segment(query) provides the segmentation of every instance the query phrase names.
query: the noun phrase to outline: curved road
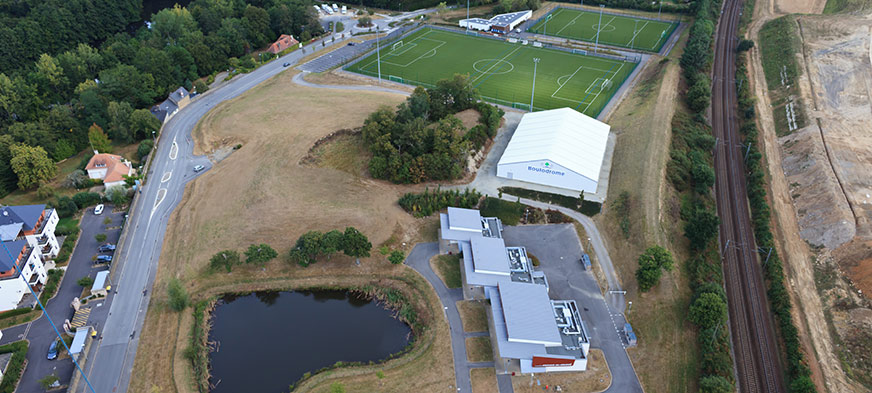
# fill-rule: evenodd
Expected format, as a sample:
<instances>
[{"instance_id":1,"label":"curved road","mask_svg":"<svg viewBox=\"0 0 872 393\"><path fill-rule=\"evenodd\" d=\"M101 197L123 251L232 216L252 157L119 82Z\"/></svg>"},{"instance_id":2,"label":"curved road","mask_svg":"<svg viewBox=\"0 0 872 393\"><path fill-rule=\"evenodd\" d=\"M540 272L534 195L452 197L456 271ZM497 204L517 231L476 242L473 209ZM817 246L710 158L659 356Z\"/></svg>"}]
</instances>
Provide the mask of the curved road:
<instances>
[{"instance_id":1,"label":"curved road","mask_svg":"<svg viewBox=\"0 0 872 393\"><path fill-rule=\"evenodd\" d=\"M91 348L85 371L96 392L122 393L127 391L137 348L150 297L148 290L153 284L167 223L171 213L180 200L187 182L195 178L192 168L199 163L211 169L211 163L206 157L193 155L193 145L190 132L196 124L208 111L221 102L232 99L284 70L283 63L295 64L305 55L323 50L318 41L307 46L306 54L296 51L269 63L248 74L238 76L229 82L196 98L186 107L171 118L163 127L157 148L153 153L152 165L148 172L148 180L132 206L125 240L119 245L120 253L116 256L118 263L112 277L116 291L101 338ZM91 391L82 382L77 392Z\"/></svg>"}]
</instances>

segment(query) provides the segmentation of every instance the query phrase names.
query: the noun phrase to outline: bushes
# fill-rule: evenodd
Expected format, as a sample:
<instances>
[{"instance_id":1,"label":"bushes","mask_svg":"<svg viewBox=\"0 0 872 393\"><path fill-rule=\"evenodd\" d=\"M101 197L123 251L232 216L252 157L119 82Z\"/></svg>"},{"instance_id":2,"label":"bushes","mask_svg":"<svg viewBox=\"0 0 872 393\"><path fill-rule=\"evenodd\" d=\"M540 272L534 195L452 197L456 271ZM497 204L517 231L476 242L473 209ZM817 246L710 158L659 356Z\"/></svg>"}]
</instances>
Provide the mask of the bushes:
<instances>
[{"instance_id":1,"label":"bushes","mask_svg":"<svg viewBox=\"0 0 872 393\"><path fill-rule=\"evenodd\" d=\"M72 197L73 202L77 205L79 209L98 204L102 202L102 199L99 193L85 192L79 192Z\"/></svg>"},{"instance_id":2,"label":"bushes","mask_svg":"<svg viewBox=\"0 0 872 393\"><path fill-rule=\"evenodd\" d=\"M65 218L70 217L75 214L78 209L77 204L69 197L64 196L57 199L55 205L59 218Z\"/></svg>"},{"instance_id":3,"label":"bushes","mask_svg":"<svg viewBox=\"0 0 872 393\"><path fill-rule=\"evenodd\" d=\"M596 202L589 201L574 197L513 187L500 187L499 190L501 193L505 193L523 198L535 200L568 208L579 212L590 217L592 217L601 211L601 204Z\"/></svg>"},{"instance_id":4,"label":"bushes","mask_svg":"<svg viewBox=\"0 0 872 393\"><path fill-rule=\"evenodd\" d=\"M692 304L689 311L689 319L701 329L713 329L724 324L727 319L727 306L725 300L716 294L712 293L702 293Z\"/></svg>"},{"instance_id":5,"label":"bushes","mask_svg":"<svg viewBox=\"0 0 872 393\"><path fill-rule=\"evenodd\" d=\"M326 233L322 233L317 231L309 231L300 236L295 245L289 252L289 260L300 265L305 267L311 264L316 263L319 258L325 257L329 257L336 252L340 251L349 256L357 258L364 257L368 257L372 246L367 237L353 227L347 227L344 232L333 230Z\"/></svg>"},{"instance_id":6,"label":"bushes","mask_svg":"<svg viewBox=\"0 0 872 393\"><path fill-rule=\"evenodd\" d=\"M405 259L405 255L402 251L398 250L393 250L388 257L388 260L393 264L401 264Z\"/></svg>"},{"instance_id":7,"label":"bushes","mask_svg":"<svg viewBox=\"0 0 872 393\"><path fill-rule=\"evenodd\" d=\"M208 301L202 301L194 305L193 320L189 340L189 345L184 351L184 355L191 363L195 377L194 378L196 386L198 392L205 393L210 392L210 387L208 379L209 355L209 350L206 344L207 338L205 332L205 310L208 305Z\"/></svg>"},{"instance_id":8,"label":"bushes","mask_svg":"<svg viewBox=\"0 0 872 393\"><path fill-rule=\"evenodd\" d=\"M0 383L0 393L13 393L23 372L26 355L28 348L28 343L23 340L8 344L0 347L0 354L9 353L13 353L2 379Z\"/></svg>"},{"instance_id":9,"label":"bushes","mask_svg":"<svg viewBox=\"0 0 872 393\"><path fill-rule=\"evenodd\" d=\"M474 190L466 189L462 192L457 190L450 190L444 191L438 188L432 193L428 188L422 193L405 193L397 202L403 209L416 217L426 217L449 206L465 208L472 208L476 206L481 198L481 194Z\"/></svg>"},{"instance_id":10,"label":"bushes","mask_svg":"<svg viewBox=\"0 0 872 393\"><path fill-rule=\"evenodd\" d=\"M246 263L254 263L262 265L278 256L278 254L272 247L267 244L261 244L257 245L253 244L243 253L246 257Z\"/></svg>"},{"instance_id":11,"label":"bushes","mask_svg":"<svg viewBox=\"0 0 872 393\"><path fill-rule=\"evenodd\" d=\"M625 238L629 240L630 234L630 223L629 219L630 207L630 194L626 191L622 191L619 195L614 204L619 221L620 228Z\"/></svg>"},{"instance_id":12,"label":"bushes","mask_svg":"<svg viewBox=\"0 0 872 393\"><path fill-rule=\"evenodd\" d=\"M54 295L57 290L64 271L60 269L52 269L47 272L47 278L46 283L42 291L39 296L40 302L44 305Z\"/></svg>"},{"instance_id":13,"label":"bushes","mask_svg":"<svg viewBox=\"0 0 872 393\"><path fill-rule=\"evenodd\" d=\"M483 201L480 208L480 214L484 217L498 217L505 225L517 225L525 210L525 206L519 202L511 202L491 197L486 197Z\"/></svg>"},{"instance_id":14,"label":"bushes","mask_svg":"<svg viewBox=\"0 0 872 393\"><path fill-rule=\"evenodd\" d=\"M189 303L189 295L178 278L172 278L169 282L167 291L169 299L168 304L172 310L179 312L185 309Z\"/></svg>"},{"instance_id":15,"label":"bushes","mask_svg":"<svg viewBox=\"0 0 872 393\"><path fill-rule=\"evenodd\" d=\"M214 271L219 269L223 267L227 272L231 272L234 265L240 264L241 260L238 252L234 250L225 250L217 253L210 258L210 269Z\"/></svg>"},{"instance_id":16,"label":"bushes","mask_svg":"<svg viewBox=\"0 0 872 393\"><path fill-rule=\"evenodd\" d=\"M141 161L150 153L154 145L154 141L151 139L146 139L141 141L137 149L137 156L139 159Z\"/></svg>"},{"instance_id":17,"label":"bushes","mask_svg":"<svg viewBox=\"0 0 872 393\"><path fill-rule=\"evenodd\" d=\"M94 283L94 278L92 278L88 276L84 276L77 280L77 285L87 288L87 287L91 287Z\"/></svg>"}]
</instances>

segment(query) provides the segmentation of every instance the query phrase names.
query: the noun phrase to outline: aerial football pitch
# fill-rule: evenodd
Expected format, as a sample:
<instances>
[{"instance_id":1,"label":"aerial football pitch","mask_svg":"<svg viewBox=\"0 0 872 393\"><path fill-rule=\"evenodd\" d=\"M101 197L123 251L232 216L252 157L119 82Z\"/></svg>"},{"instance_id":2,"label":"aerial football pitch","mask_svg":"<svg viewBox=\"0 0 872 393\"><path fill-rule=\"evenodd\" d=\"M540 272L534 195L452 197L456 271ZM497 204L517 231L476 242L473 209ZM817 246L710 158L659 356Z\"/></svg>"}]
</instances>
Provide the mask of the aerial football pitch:
<instances>
[{"instance_id":1,"label":"aerial football pitch","mask_svg":"<svg viewBox=\"0 0 872 393\"><path fill-rule=\"evenodd\" d=\"M382 49L379 55L374 53L347 67L349 71L376 77L380 74L382 79L413 85L433 87L438 80L450 78L455 74L467 74L470 82L478 91L484 100L528 111L533 90L534 59L538 59L535 69L535 95L533 105L535 110L569 107L595 118L633 70L637 63L537 47L428 28L423 28Z\"/></svg>"},{"instance_id":2,"label":"aerial football pitch","mask_svg":"<svg viewBox=\"0 0 872 393\"><path fill-rule=\"evenodd\" d=\"M658 53L678 24L674 21L661 21L643 18L604 13L601 17L603 27L599 28L600 20L600 13L579 9L558 8L539 20L536 24L529 28L528 32L595 43L597 39L597 31L599 30L599 43L614 46Z\"/></svg>"}]
</instances>

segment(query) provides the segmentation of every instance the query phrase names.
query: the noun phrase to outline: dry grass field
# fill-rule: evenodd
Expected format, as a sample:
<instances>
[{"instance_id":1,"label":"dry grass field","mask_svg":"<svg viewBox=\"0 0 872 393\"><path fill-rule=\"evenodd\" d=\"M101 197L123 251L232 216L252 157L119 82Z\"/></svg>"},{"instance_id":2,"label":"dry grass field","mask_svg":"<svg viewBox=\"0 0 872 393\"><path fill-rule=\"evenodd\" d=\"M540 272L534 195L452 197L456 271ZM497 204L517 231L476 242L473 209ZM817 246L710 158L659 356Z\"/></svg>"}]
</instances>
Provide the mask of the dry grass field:
<instances>
[{"instance_id":1,"label":"dry grass field","mask_svg":"<svg viewBox=\"0 0 872 393\"><path fill-rule=\"evenodd\" d=\"M487 314L485 308L488 305L483 301L466 300L455 302L460 315L464 331L467 332L479 332L488 331L488 327Z\"/></svg>"},{"instance_id":2,"label":"dry grass field","mask_svg":"<svg viewBox=\"0 0 872 393\"><path fill-rule=\"evenodd\" d=\"M294 72L285 72L229 102L223 103L208 113L193 132L196 154L205 154L237 144L243 145L186 188L184 197L170 219L130 388L137 392L193 392L190 363L182 357L192 321L189 310L182 313L171 312L166 305L166 288L169 278L180 277L195 301L229 291L359 286L373 283L398 287L418 302L419 308L438 307L438 299L426 281L404 265L390 265L376 250L357 267L350 258L338 256L305 269L285 262L284 256L300 234L309 230L328 230L353 226L367 235L375 247L386 243L408 251L415 240L433 238L433 220L416 220L396 206L397 197L411 189L365 178L346 170L298 164L316 140L337 130L360 126L366 116L380 105L396 105L405 98L396 94L302 88L291 81ZM360 386L367 391L432 391L435 386L448 386L454 383L448 328L439 312L430 314L432 323L411 353L384 365L336 370L314 377L297 389L304 391L326 391L336 378L348 386ZM243 249L251 243L268 243L280 252L280 257L261 268L242 266L229 273L207 273L208 257L223 249ZM383 371L385 378L378 378L375 371Z\"/></svg>"},{"instance_id":3,"label":"dry grass field","mask_svg":"<svg viewBox=\"0 0 872 393\"><path fill-rule=\"evenodd\" d=\"M493 349L490 342L490 338L485 336L486 337L474 337L466 338L465 343L468 361L473 362L480 362L493 361Z\"/></svg>"},{"instance_id":4,"label":"dry grass field","mask_svg":"<svg viewBox=\"0 0 872 393\"><path fill-rule=\"evenodd\" d=\"M549 391L554 391L558 385L563 392L581 392L590 393L603 391L611 385L611 374L601 350L590 349L587 370L583 372L576 372L542 373L536 374L531 378L530 374L519 375L512 377L512 383L515 393L536 393L545 391L545 386L548 386ZM535 383L537 379L540 384Z\"/></svg>"},{"instance_id":5,"label":"dry grass field","mask_svg":"<svg viewBox=\"0 0 872 393\"><path fill-rule=\"evenodd\" d=\"M681 261L686 260L686 243L678 214L679 202L665 175L671 135L671 119L677 99L680 71L678 62L686 35L686 30L679 44L665 60L655 57L642 73L635 89L607 120L618 137L611 171L609 197L613 202L622 191L630 193L629 238L624 236L616 209L607 202L602 214L595 218L598 228L605 235L611 258L633 305L628 312L628 317L639 339L639 346L628 351L645 390L655 392L680 392L693 391L696 383L697 353L695 332L685 318L691 292L687 278L682 272ZM635 278L638 257L647 247L656 244L669 248L679 262L679 267L664 275L657 286L647 293L639 293Z\"/></svg>"},{"instance_id":6,"label":"dry grass field","mask_svg":"<svg viewBox=\"0 0 872 393\"><path fill-rule=\"evenodd\" d=\"M489 368L474 368L470 370L470 378L473 393L493 393L498 391L498 387L496 379L495 369L491 367Z\"/></svg>"}]
</instances>

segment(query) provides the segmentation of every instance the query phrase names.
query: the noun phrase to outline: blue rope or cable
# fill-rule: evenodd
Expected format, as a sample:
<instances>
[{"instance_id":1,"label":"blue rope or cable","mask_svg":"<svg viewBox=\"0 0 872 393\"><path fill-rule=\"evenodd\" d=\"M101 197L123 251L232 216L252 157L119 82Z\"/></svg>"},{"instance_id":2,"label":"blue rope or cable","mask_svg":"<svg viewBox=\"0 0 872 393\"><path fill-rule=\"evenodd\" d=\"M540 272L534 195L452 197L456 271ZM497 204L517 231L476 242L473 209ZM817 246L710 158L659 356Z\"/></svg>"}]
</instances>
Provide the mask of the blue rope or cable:
<instances>
[{"instance_id":1,"label":"blue rope or cable","mask_svg":"<svg viewBox=\"0 0 872 393\"><path fill-rule=\"evenodd\" d=\"M30 290L31 294L35 297L38 304L42 310L44 315L50 323L58 338L61 342L68 353L72 355L70 349L61 336L56 326L46 311L44 306L35 292L21 273L19 270L19 276L25 283L26 287ZM74 357L70 356L74 364L87 384L92 393L96 393L92 385ZM12 262L16 260L12 255L6 246L4 242L0 241L0 243Z\"/></svg>"}]
</instances>

